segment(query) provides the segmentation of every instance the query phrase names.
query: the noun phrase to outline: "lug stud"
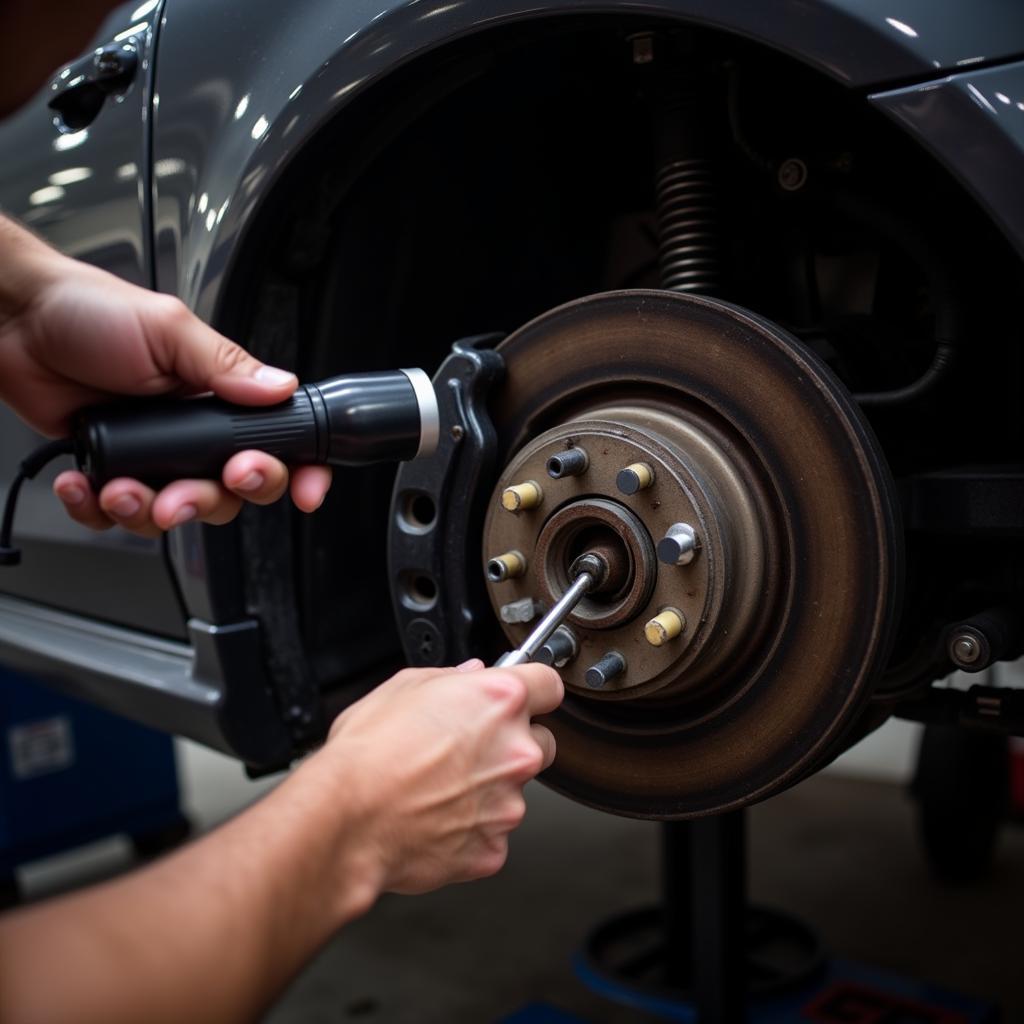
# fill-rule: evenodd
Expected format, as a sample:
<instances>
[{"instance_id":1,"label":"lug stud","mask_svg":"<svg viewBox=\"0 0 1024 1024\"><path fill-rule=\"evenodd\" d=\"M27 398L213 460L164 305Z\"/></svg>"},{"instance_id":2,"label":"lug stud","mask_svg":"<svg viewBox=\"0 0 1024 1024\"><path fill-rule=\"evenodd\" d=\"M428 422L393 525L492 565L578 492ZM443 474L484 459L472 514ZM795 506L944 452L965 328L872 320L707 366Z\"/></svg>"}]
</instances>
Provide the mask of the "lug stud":
<instances>
[{"instance_id":1,"label":"lug stud","mask_svg":"<svg viewBox=\"0 0 1024 1024\"><path fill-rule=\"evenodd\" d=\"M616 651L609 651L598 662L586 670L585 677L586 685L592 689L602 689L610 682L625 672L627 665L626 660L622 654Z\"/></svg>"},{"instance_id":2,"label":"lug stud","mask_svg":"<svg viewBox=\"0 0 1024 1024\"><path fill-rule=\"evenodd\" d=\"M525 557L519 551L510 551L489 560L486 569L487 578L492 582L503 582L509 579L520 577L525 573L527 565Z\"/></svg>"},{"instance_id":3,"label":"lug stud","mask_svg":"<svg viewBox=\"0 0 1024 1024\"><path fill-rule=\"evenodd\" d=\"M585 450L581 448L572 448L550 457L547 461L546 467L549 476L555 479L582 475L589 467L589 458Z\"/></svg>"},{"instance_id":4,"label":"lug stud","mask_svg":"<svg viewBox=\"0 0 1024 1024\"><path fill-rule=\"evenodd\" d=\"M543 499L543 493L539 484L534 481L527 481L523 483L510 486L504 489L501 498L502 507L507 511L514 512L524 511L539 506Z\"/></svg>"},{"instance_id":5,"label":"lug stud","mask_svg":"<svg viewBox=\"0 0 1024 1024\"><path fill-rule=\"evenodd\" d=\"M619 491L627 495L632 495L650 487L655 481L654 471L648 463L634 463L619 471L616 478L616 484Z\"/></svg>"},{"instance_id":6,"label":"lug stud","mask_svg":"<svg viewBox=\"0 0 1024 1024\"><path fill-rule=\"evenodd\" d=\"M520 624L532 622L539 612L538 606L532 597L526 597L501 606L499 614L502 621L509 624Z\"/></svg>"},{"instance_id":7,"label":"lug stud","mask_svg":"<svg viewBox=\"0 0 1024 1024\"><path fill-rule=\"evenodd\" d=\"M692 562L696 554L698 546L695 530L687 523L676 523L669 528L665 535L657 544L656 552L659 561L668 565L684 565Z\"/></svg>"},{"instance_id":8,"label":"lug stud","mask_svg":"<svg viewBox=\"0 0 1024 1024\"><path fill-rule=\"evenodd\" d=\"M685 616L675 608L665 608L657 615L646 623L644 629L645 637L648 643L655 647L659 647L679 636L685 626Z\"/></svg>"},{"instance_id":9,"label":"lug stud","mask_svg":"<svg viewBox=\"0 0 1024 1024\"><path fill-rule=\"evenodd\" d=\"M557 668L561 668L577 655L578 645L575 635L569 627L561 624L552 635L538 650L534 656L533 660L542 664Z\"/></svg>"}]
</instances>

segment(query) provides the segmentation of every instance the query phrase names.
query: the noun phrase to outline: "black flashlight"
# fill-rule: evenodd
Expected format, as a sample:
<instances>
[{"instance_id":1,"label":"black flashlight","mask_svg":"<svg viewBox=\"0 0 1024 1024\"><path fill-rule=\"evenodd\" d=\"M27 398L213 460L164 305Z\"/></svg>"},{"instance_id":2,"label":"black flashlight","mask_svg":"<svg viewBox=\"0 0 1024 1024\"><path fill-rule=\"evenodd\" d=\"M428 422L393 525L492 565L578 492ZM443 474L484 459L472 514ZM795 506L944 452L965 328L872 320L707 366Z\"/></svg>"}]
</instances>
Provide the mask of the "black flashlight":
<instances>
[{"instance_id":1,"label":"black flashlight","mask_svg":"<svg viewBox=\"0 0 1024 1024\"><path fill-rule=\"evenodd\" d=\"M287 464L363 465L383 461L403 461L431 454L437 447L440 414L432 383L423 370L411 369L343 375L313 384L301 385L287 401L273 406L239 406L214 397L138 401L85 409L75 422L72 439L77 464L96 490L115 477L132 477L155 487L182 478L219 479L225 462L236 452L252 449L264 450Z\"/></svg>"},{"instance_id":2,"label":"black flashlight","mask_svg":"<svg viewBox=\"0 0 1024 1024\"><path fill-rule=\"evenodd\" d=\"M95 490L116 477L132 477L156 488L180 478L219 479L225 462L236 452L258 448L290 465L317 464L357 466L386 461L405 461L434 454L439 438L439 407L431 380L421 368L342 375L313 384L301 385L287 401L271 406L241 406L216 398L136 400L92 407L78 414L70 439L50 443L25 459L8 492L0 535L0 564L17 565L20 553L10 545L15 503L22 482L35 476L46 463L60 454L71 453Z\"/></svg>"}]
</instances>

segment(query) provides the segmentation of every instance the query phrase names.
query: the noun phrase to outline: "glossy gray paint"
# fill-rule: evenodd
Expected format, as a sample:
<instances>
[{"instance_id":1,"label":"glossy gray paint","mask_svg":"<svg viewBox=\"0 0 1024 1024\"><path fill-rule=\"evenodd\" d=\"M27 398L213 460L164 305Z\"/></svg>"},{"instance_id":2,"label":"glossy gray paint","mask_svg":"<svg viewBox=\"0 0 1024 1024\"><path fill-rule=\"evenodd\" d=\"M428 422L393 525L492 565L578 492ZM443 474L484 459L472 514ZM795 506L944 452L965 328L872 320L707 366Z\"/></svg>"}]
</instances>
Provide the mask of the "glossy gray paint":
<instances>
[{"instance_id":1,"label":"glossy gray paint","mask_svg":"<svg viewBox=\"0 0 1024 1024\"><path fill-rule=\"evenodd\" d=\"M872 102L896 120L959 179L1023 256L1024 246L1024 62L971 72L916 86L872 96Z\"/></svg>"},{"instance_id":2,"label":"glossy gray paint","mask_svg":"<svg viewBox=\"0 0 1024 1024\"><path fill-rule=\"evenodd\" d=\"M879 87L985 61L1008 58L1024 49L1024 5L1014 0L982 0L969 8L923 0L738 0L604 0L564 0L548 3L512 0L309 0L286 6L237 0L212 5L202 0L168 0L161 30L153 156L182 169L155 180L157 286L178 294L203 317L213 319L224 279L244 228L282 168L322 124L386 74L416 56L471 33L522 20L562 14L629 13L693 21L731 31L793 55L854 88Z\"/></svg>"},{"instance_id":3,"label":"glossy gray paint","mask_svg":"<svg viewBox=\"0 0 1024 1024\"><path fill-rule=\"evenodd\" d=\"M263 767L277 767L286 762L290 752L289 738L276 713L252 636L257 627L252 622L222 627L193 621L189 623L189 643L174 642L0 595L0 658L8 665L35 675L55 687L156 728L185 735Z\"/></svg>"},{"instance_id":4,"label":"glossy gray paint","mask_svg":"<svg viewBox=\"0 0 1024 1024\"><path fill-rule=\"evenodd\" d=\"M23 221L63 252L110 271L132 283L152 285L147 177L148 81L156 6L137 0L114 11L96 35L89 49L119 38L137 40L142 62L135 81L123 98L108 100L93 123L83 131L62 135L53 124L53 113L45 106L50 94L49 84L20 111L0 124L0 152L4 153L0 181L0 209ZM0 591L166 635L184 635L184 619L167 572L161 543L116 530L99 535L70 521L48 487L63 463L23 488L16 526L24 551L23 565L0 572ZM4 438L0 463L0 490L5 491L18 459L42 440L5 408L0 406L0 437Z\"/></svg>"},{"instance_id":5,"label":"glossy gray paint","mask_svg":"<svg viewBox=\"0 0 1024 1024\"><path fill-rule=\"evenodd\" d=\"M53 112L45 105L52 94L49 83L19 111L0 123L0 148L4 154L0 186L0 207L35 230L61 251L108 270L135 284L151 285L145 211L147 150L145 129L148 111L147 82L152 46L152 26L146 17L133 20L130 16L144 6L140 0L115 9L94 37L89 50L116 39L134 39L140 47L143 65L126 95L106 102L94 122L79 132L61 133L53 124ZM58 69L53 78L59 82L65 69Z\"/></svg>"}]
</instances>

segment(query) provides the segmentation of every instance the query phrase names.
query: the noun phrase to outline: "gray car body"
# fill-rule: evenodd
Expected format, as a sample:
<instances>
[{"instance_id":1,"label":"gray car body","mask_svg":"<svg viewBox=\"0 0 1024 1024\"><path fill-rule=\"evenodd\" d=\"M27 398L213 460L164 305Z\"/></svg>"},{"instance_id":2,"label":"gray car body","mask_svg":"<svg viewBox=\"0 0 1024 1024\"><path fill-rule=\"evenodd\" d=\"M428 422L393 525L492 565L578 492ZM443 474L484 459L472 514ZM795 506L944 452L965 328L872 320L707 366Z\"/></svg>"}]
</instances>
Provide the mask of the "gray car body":
<instances>
[{"instance_id":1,"label":"gray car body","mask_svg":"<svg viewBox=\"0 0 1024 1024\"><path fill-rule=\"evenodd\" d=\"M254 218L284 170L326 123L408 61L474 33L527 19L625 13L711 25L789 54L864 95L936 156L981 204L1019 252L1024 253L1024 6L1014 0L981 0L969 6L921 0L686 0L530 3L526 0L305 0L287 6L244 0L161 0L118 8L102 27L94 43L133 39L143 55L139 75L124 97L108 101L91 126L77 133L59 134L46 105L49 87L0 127L0 208L26 221L62 250L142 285L177 294L204 319L217 323L221 300ZM249 759L249 739L285 752L259 670L258 627L213 567L223 553L214 532L197 526L180 529L169 546L116 531L99 536L72 525L50 496L44 482L27 489L19 519L26 550L25 565L0 577L0 660L50 677L66 688L151 723L188 734ZM36 438L7 412L1 411L2 481ZM231 677L247 672L248 724L229 735L223 724Z\"/></svg>"}]
</instances>

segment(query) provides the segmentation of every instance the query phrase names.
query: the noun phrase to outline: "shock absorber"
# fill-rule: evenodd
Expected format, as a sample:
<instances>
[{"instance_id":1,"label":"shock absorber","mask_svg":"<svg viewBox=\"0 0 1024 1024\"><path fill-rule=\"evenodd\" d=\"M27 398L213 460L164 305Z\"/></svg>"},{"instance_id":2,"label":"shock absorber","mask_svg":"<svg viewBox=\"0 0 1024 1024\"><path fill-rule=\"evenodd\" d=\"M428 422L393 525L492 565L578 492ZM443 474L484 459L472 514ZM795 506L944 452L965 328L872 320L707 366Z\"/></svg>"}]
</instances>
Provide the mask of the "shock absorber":
<instances>
[{"instance_id":1,"label":"shock absorber","mask_svg":"<svg viewBox=\"0 0 1024 1024\"><path fill-rule=\"evenodd\" d=\"M701 72L692 70L698 61L684 39L674 40L683 52L669 54L669 39L659 36L633 39L634 63L648 65L649 87L654 109L657 217L661 282L665 289L714 295L722 287L717 208L712 161L708 157L703 105L700 88Z\"/></svg>"},{"instance_id":2,"label":"shock absorber","mask_svg":"<svg viewBox=\"0 0 1024 1024\"><path fill-rule=\"evenodd\" d=\"M659 260L663 287L670 290L711 294L719 290L720 272L716 231L716 217L710 161L700 156L685 157L681 156L664 161L658 169L656 181L659 242Z\"/></svg>"}]
</instances>

